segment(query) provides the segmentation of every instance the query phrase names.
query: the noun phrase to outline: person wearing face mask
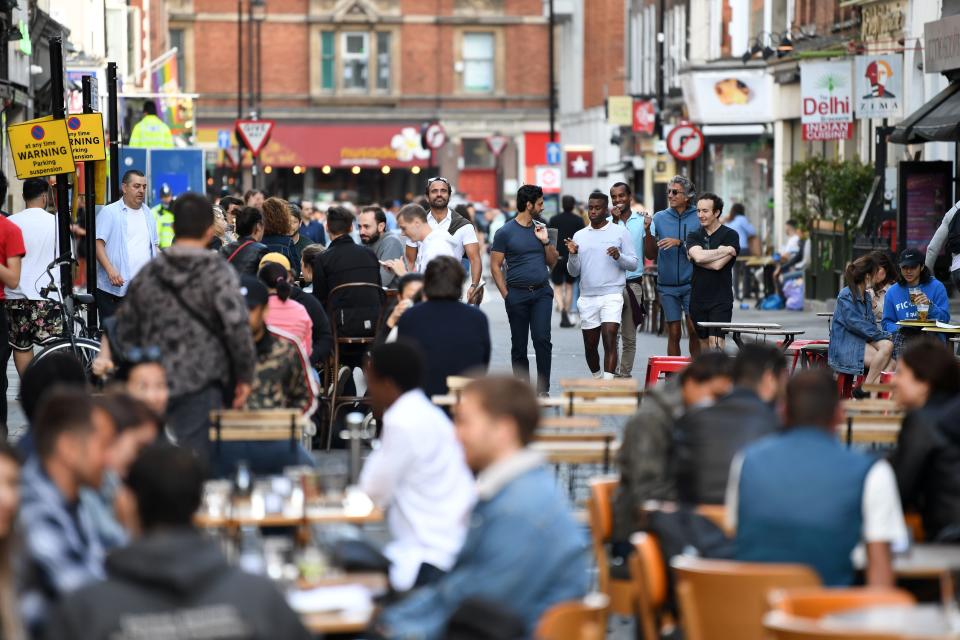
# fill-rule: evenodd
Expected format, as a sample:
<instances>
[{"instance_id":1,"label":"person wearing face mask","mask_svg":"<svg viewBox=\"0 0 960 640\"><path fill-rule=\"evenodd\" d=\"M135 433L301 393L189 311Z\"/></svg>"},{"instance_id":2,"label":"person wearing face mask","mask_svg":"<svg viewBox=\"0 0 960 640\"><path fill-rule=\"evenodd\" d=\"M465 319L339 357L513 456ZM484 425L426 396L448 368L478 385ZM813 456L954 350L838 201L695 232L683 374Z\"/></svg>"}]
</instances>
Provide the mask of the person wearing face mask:
<instances>
[{"instance_id":1,"label":"person wearing face mask","mask_svg":"<svg viewBox=\"0 0 960 640\"><path fill-rule=\"evenodd\" d=\"M23 640L27 637L23 627L17 599L14 572L14 547L17 538L15 526L20 503L20 463L16 451L7 442L0 442L0 636L7 640Z\"/></svg>"},{"instance_id":2,"label":"person wearing face mask","mask_svg":"<svg viewBox=\"0 0 960 640\"><path fill-rule=\"evenodd\" d=\"M847 285L839 294L831 323L831 337L828 349L828 364L836 372L858 376L866 370L864 383L875 384L891 361L894 347L889 330L876 325L872 309L870 289L877 268L876 263L868 256L863 256L847 265L844 275ZM854 395L858 397L862 393L859 388L854 390Z\"/></svg>"}]
</instances>

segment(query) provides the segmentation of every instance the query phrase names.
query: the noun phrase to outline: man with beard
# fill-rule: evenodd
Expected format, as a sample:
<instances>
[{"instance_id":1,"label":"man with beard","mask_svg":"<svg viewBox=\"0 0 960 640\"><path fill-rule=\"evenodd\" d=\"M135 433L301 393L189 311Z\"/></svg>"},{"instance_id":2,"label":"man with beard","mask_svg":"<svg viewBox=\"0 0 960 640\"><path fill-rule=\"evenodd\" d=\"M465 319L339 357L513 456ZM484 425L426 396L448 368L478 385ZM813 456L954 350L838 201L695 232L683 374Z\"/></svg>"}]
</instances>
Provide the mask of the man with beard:
<instances>
[{"instance_id":1,"label":"man with beard","mask_svg":"<svg viewBox=\"0 0 960 640\"><path fill-rule=\"evenodd\" d=\"M468 294L470 300L474 299L480 286L482 271L482 264L476 230L470 221L450 208L449 204L453 189L448 180L442 177L434 177L427 181L426 194L430 209L427 218L431 228L444 230L452 236L455 245L454 257L461 261L465 254L470 263L470 276L471 282ZM415 264L419 245L409 240L406 245L406 256L408 264Z\"/></svg>"},{"instance_id":2,"label":"man with beard","mask_svg":"<svg viewBox=\"0 0 960 640\"><path fill-rule=\"evenodd\" d=\"M385 213L380 207L370 206L362 209L358 219L359 236L363 245L374 252L381 264L380 270L382 285L387 288L396 288L399 278L394 271L384 266L384 262L402 258L404 254L404 246L402 241L394 235L386 234L387 221Z\"/></svg>"}]
</instances>

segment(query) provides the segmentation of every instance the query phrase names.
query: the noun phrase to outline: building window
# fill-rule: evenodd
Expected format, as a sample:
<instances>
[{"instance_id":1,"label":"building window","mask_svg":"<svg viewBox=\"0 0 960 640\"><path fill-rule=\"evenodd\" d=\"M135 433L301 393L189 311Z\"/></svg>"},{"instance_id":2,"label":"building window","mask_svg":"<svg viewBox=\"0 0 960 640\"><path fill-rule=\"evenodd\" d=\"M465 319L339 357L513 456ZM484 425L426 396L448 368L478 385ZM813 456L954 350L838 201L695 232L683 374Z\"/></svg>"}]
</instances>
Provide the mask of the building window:
<instances>
[{"instance_id":1,"label":"building window","mask_svg":"<svg viewBox=\"0 0 960 640\"><path fill-rule=\"evenodd\" d=\"M176 58L176 70L178 87L182 89L186 87L185 76L186 71L185 62L186 50L185 37L183 29L170 29L169 34L171 48L175 47L177 49Z\"/></svg>"},{"instance_id":2,"label":"building window","mask_svg":"<svg viewBox=\"0 0 960 640\"><path fill-rule=\"evenodd\" d=\"M369 59L368 34L364 32L344 32L342 36L342 54L343 88L347 90L368 90L368 73Z\"/></svg>"},{"instance_id":3,"label":"building window","mask_svg":"<svg viewBox=\"0 0 960 640\"><path fill-rule=\"evenodd\" d=\"M333 90L335 87L335 33L332 31L325 31L321 33L321 87L325 90Z\"/></svg>"},{"instance_id":4,"label":"building window","mask_svg":"<svg viewBox=\"0 0 960 640\"><path fill-rule=\"evenodd\" d=\"M463 34L463 87L466 92L490 93L494 91L495 38L493 33L481 32L468 32Z\"/></svg>"},{"instance_id":5,"label":"building window","mask_svg":"<svg viewBox=\"0 0 960 640\"><path fill-rule=\"evenodd\" d=\"M391 88L391 68L390 64L391 54L391 32L377 32L376 36L377 44L376 63L377 67L376 71L377 77L376 89L380 91L389 92Z\"/></svg>"}]
</instances>

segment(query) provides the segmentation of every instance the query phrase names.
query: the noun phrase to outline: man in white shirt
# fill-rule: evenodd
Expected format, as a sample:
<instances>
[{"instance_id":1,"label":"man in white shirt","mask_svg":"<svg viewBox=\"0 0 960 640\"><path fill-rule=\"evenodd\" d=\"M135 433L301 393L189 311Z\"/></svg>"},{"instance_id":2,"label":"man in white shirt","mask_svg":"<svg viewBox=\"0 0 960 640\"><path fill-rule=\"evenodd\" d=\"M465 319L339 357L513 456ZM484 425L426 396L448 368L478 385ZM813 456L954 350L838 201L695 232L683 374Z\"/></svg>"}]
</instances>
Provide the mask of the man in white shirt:
<instances>
[{"instance_id":1,"label":"man in white shirt","mask_svg":"<svg viewBox=\"0 0 960 640\"><path fill-rule=\"evenodd\" d=\"M60 296L51 292L46 300L40 293L40 289L51 284L45 272L49 264L59 256L57 220L55 215L48 212L50 186L45 179L31 178L23 182L23 196L26 208L22 211L9 217L9 221L18 226L22 234L25 252L21 265L19 284L16 288L5 287L5 303L9 324L9 344L14 350L14 362L21 377L32 359L34 346L63 333L63 326L57 302ZM53 283L59 286L59 267L52 269Z\"/></svg>"},{"instance_id":2,"label":"man in white shirt","mask_svg":"<svg viewBox=\"0 0 960 640\"><path fill-rule=\"evenodd\" d=\"M392 539L384 551L391 562L390 579L394 590L405 591L434 582L452 568L466 535L469 515L475 500L474 482L452 424L446 415L429 401L420 388L424 370L422 358L414 347L402 342L381 345L372 352L367 371L368 392L375 414L382 424L381 444L367 459L360 477L360 486L379 506L387 509L387 522Z\"/></svg>"},{"instance_id":3,"label":"man in white shirt","mask_svg":"<svg viewBox=\"0 0 960 640\"><path fill-rule=\"evenodd\" d=\"M420 273L424 272L428 263L436 257L449 256L457 259L455 239L446 231L438 227L431 226L428 221L429 216L423 208L415 203L404 206L397 214L398 225L401 231L408 241L416 243L418 248L413 256L408 252L407 257L409 266L405 266L400 258L382 262L384 266L394 271L399 277L410 271Z\"/></svg>"},{"instance_id":4,"label":"man in white shirt","mask_svg":"<svg viewBox=\"0 0 960 640\"><path fill-rule=\"evenodd\" d=\"M112 316L125 295L130 282L145 264L154 258L160 249L156 216L145 203L147 180L141 171L132 168L123 175L121 189L123 198L106 206L96 216L97 287L95 295L99 311L103 318Z\"/></svg>"},{"instance_id":5,"label":"man in white shirt","mask_svg":"<svg viewBox=\"0 0 960 640\"><path fill-rule=\"evenodd\" d=\"M732 462L726 497L727 527L736 530L735 559L743 561L807 563L817 571L825 586L849 586L855 577L850 554L862 540L867 550L866 584L870 587L893 588L892 548L906 544L907 536L896 479L889 463L844 447L835 434L835 426L843 421L843 412L831 373L820 369L803 371L791 378L786 389L785 430L747 446Z\"/></svg>"},{"instance_id":6,"label":"man in white shirt","mask_svg":"<svg viewBox=\"0 0 960 640\"><path fill-rule=\"evenodd\" d=\"M452 256L461 261L466 256L470 263L470 279L471 284L468 296L472 298L481 281L482 265L478 240L475 228L472 222L449 208L450 199L453 194L453 188L449 181L442 177L435 177L428 180L426 186L426 195L429 202L430 212L427 218L430 229L440 229L453 238L455 248ZM406 255L408 263L414 264L417 252L423 249L419 243L408 236ZM425 260L424 266L430 260Z\"/></svg>"}]
</instances>

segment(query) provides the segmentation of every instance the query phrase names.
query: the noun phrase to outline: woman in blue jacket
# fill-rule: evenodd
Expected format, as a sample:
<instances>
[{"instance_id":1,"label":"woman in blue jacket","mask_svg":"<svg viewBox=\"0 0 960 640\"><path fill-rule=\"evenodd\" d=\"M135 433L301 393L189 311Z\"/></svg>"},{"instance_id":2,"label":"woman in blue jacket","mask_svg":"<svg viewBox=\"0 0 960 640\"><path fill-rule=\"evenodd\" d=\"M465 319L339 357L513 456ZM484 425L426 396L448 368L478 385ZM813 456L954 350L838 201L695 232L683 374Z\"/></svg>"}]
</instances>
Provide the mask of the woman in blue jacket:
<instances>
[{"instance_id":1,"label":"woman in blue jacket","mask_svg":"<svg viewBox=\"0 0 960 640\"><path fill-rule=\"evenodd\" d=\"M899 327L897 321L918 319L917 304L928 304L927 320L946 322L950 321L949 303L946 290L943 284L934 278L924 263L925 254L914 248L908 248L901 254L899 262L901 277L896 284L891 287L885 296L882 323L883 330L894 335L895 356L899 354L905 341L923 335L919 328ZM935 334L942 340L943 334Z\"/></svg>"},{"instance_id":2,"label":"woman in blue jacket","mask_svg":"<svg viewBox=\"0 0 960 640\"><path fill-rule=\"evenodd\" d=\"M892 359L893 347L890 334L877 326L872 309L872 300L869 291L878 264L868 256L863 256L847 265L844 275L847 285L839 294L832 320L828 357L829 366L838 373L858 375L867 369L864 384L876 383Z\"/></svg>"}]
</instances>

